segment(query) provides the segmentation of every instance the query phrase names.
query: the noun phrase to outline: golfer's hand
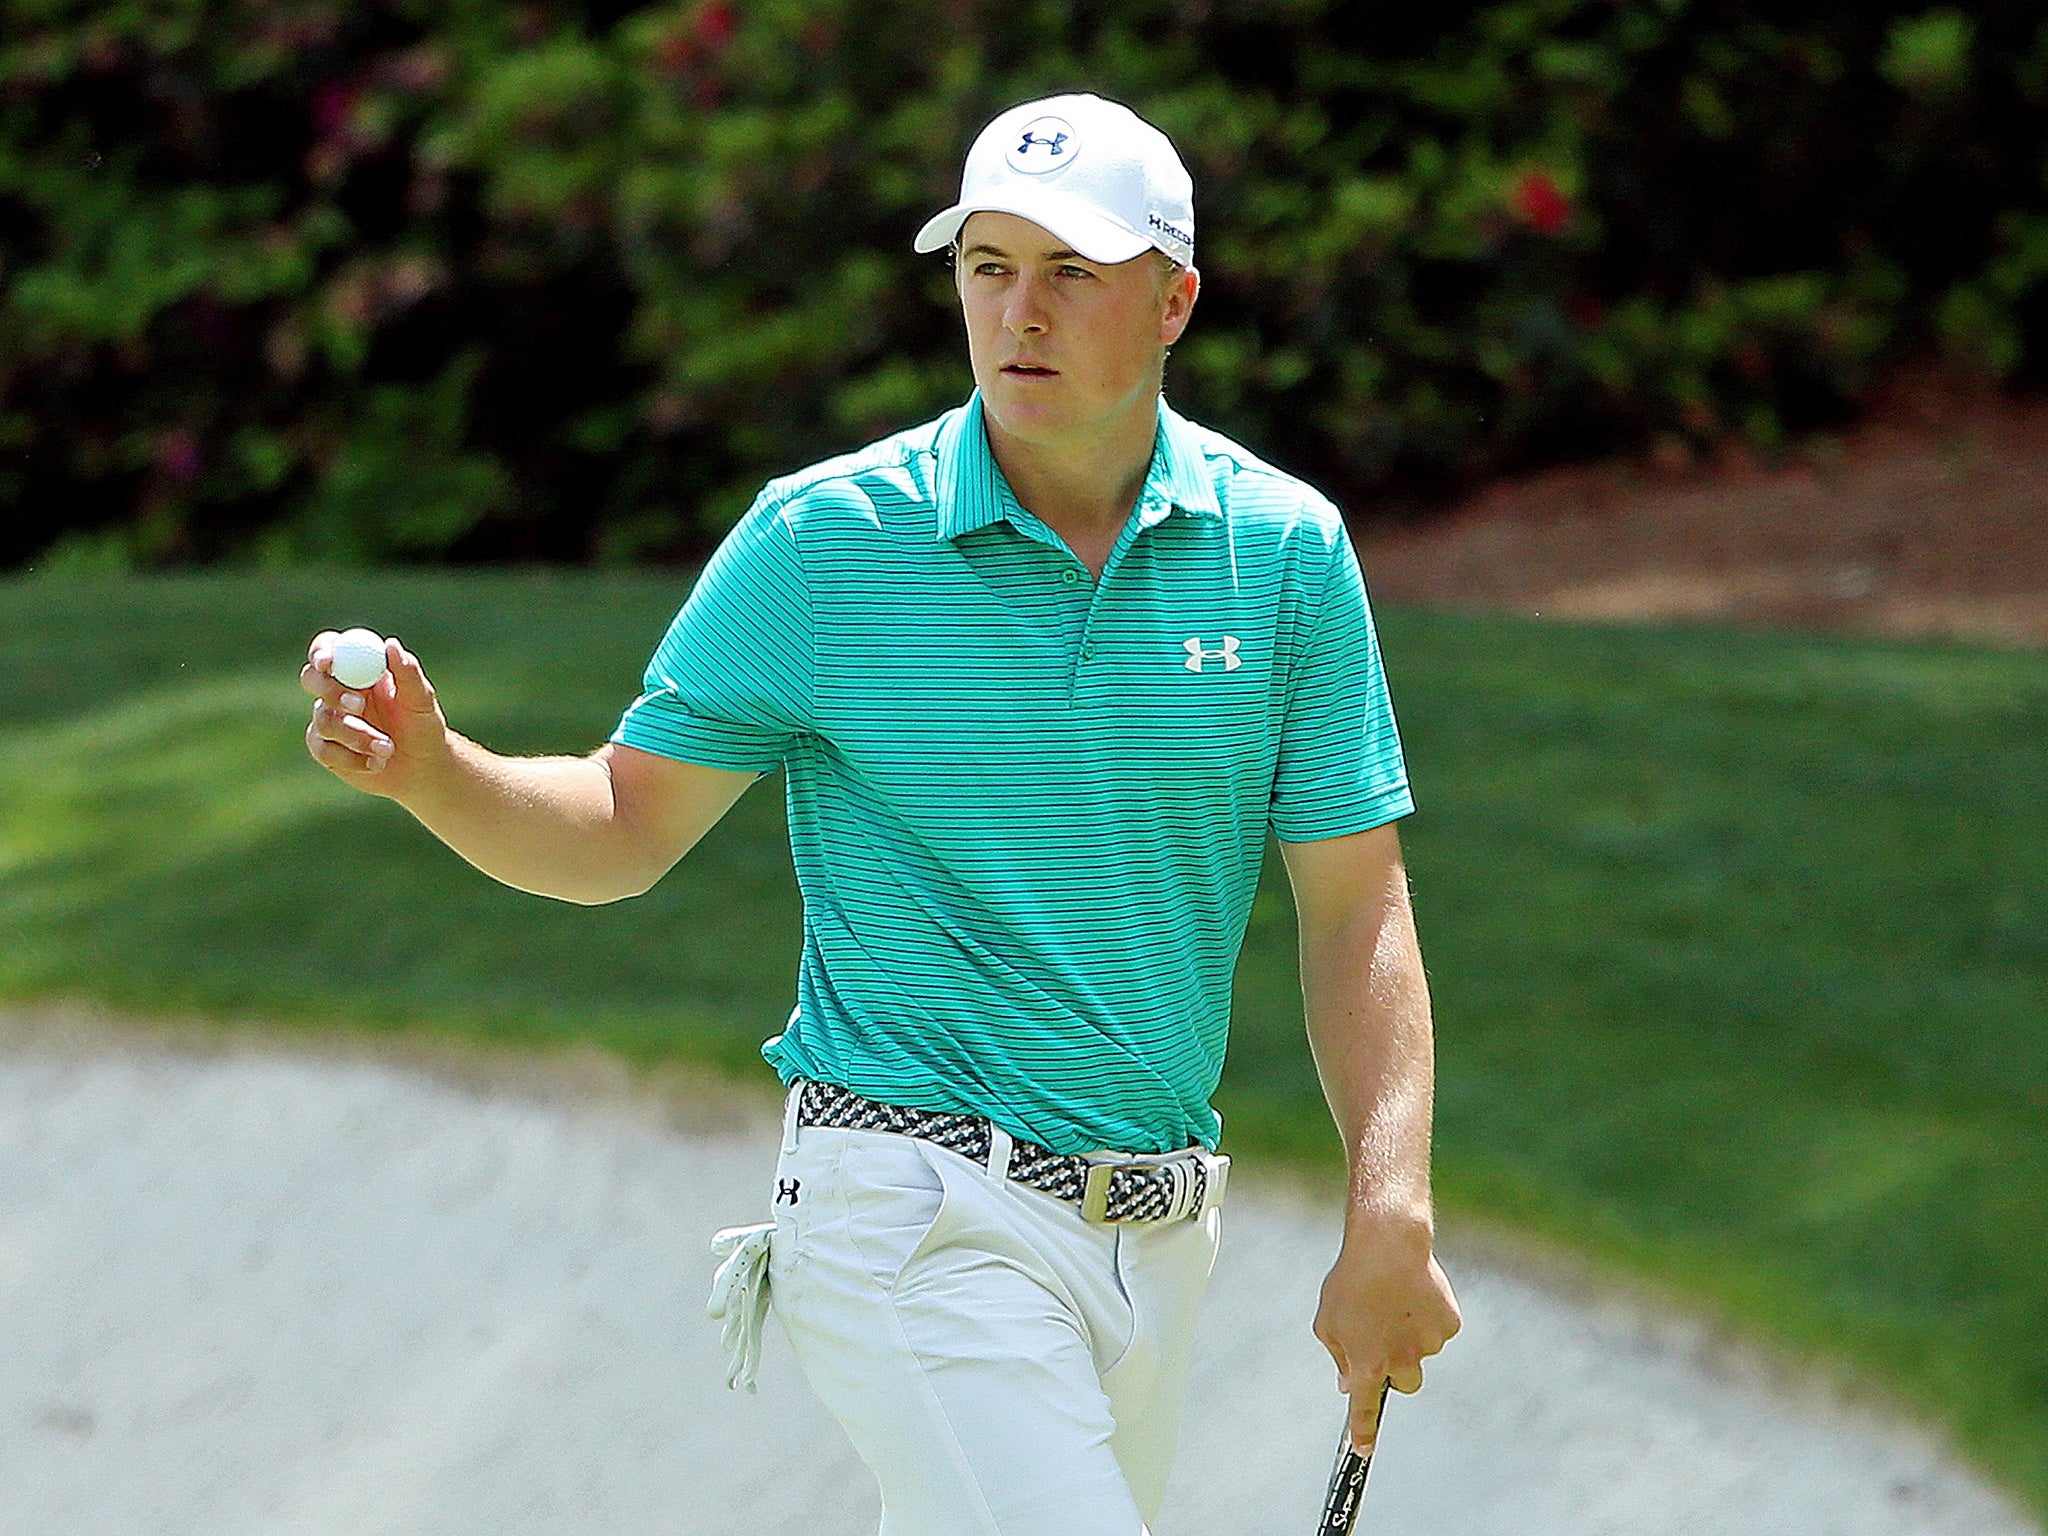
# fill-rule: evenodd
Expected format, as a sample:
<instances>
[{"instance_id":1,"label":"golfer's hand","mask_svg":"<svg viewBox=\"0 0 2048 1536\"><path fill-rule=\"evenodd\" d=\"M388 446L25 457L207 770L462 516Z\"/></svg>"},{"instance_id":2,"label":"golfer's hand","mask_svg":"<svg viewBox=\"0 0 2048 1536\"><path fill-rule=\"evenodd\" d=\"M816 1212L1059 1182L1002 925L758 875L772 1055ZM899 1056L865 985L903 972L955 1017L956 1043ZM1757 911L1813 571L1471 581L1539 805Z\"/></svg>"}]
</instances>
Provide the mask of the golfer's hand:
<instances>
[{"instance_id":1,"label":"golfer's hand","mask_svg":"<svg viewBox=\"0 0 2048 1536\"><path fill-rule=\"evenodd\" d=\"M1460 1328L1460 1312L1450 1285L1424 1239L1352 1229L1324 1284L1313 1330L1337 1363L1339 1390L1350 1396L1350 1426L1353 1445L1362 1452L1370 1450L1378 1431L1377 1414L1382 1380L1404 1394L1417 1391L1423 1382L1422 1360L1437 1353Z\"/></svg>"},{"instance_id":2,"label":"golfer's hand","mask_svg":"<svg viewBox=\"0 0 2048 1536\"><path fill-rule=\"evenodd\" d=\"M341 780L369 793L399 800L448 755L447 726L432 688L417 658L393 638L386 641L386 674L367 690L347 689L330 675L337 632L323 631L312 640L300 682L314 702L305 740L311 757Z\"/></svg>"}]
</instances>

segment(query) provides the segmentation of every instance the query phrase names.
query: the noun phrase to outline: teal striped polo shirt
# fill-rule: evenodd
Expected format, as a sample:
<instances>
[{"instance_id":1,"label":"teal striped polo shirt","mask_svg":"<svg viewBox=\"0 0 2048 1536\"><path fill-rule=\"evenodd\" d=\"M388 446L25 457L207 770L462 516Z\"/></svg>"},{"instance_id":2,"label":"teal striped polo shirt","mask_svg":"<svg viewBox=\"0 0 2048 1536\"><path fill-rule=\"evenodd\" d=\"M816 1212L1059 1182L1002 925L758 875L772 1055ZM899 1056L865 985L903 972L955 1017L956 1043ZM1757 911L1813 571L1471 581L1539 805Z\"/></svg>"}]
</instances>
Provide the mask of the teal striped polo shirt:
<instances>
[{"instance_id":1,"label":"teal striped polo shirt","mask_svg":"<svg viewBox=\"0 0 2048 1536\"><path fill-rule=\"evenodd\" d=\"M1221 1126L1209 1102L1224 1060L1233 973L1269 832L1296 842L1360 832L1410 812L1411 800L1360 571L1336 509L1313 489L1160 404L1155 453L1136 505L1098 582L1049 527L1017 502L988 448L979 396L941 418L769 484L708 563L656 652L614 741L722 770L787 770L788 825L805 914L795 1008L763 1053L787 1081L802 1075L898 1104L984 1115L1011 1133L1063 1152L1214 1146Z\"/></svg>"}]
</instances>

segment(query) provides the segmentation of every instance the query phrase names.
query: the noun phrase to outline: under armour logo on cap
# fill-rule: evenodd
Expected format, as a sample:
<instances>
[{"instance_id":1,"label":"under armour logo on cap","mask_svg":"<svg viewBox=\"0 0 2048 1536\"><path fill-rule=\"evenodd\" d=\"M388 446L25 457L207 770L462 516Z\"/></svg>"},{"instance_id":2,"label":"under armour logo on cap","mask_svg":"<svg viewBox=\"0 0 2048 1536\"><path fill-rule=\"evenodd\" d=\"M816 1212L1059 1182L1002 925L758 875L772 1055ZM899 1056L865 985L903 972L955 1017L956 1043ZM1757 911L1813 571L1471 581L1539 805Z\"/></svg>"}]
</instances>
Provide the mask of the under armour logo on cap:
<instances>
[{"instance_id":1,"label":"under armour logo on cap","mask_svg":"<svg viewBox=\"0 0 2048 1536\"><path fill-rule=\"evenodd\" d=\"M1042 174L1063 168L1072 161L1079 148L1072 125L1060 116L1044 116L1034 119L1023 128L1005 157L1011 169L1028 174Z\"/></svg>"},{"instance_id":2,"label":"under armour logo on cap","mask_svg":"<svg viewBox=\"0 0 2048 1536\"><path fill-rule=\"evenodd\" d=\"M1224 672L1235 671L1243 665L1239 652L1241 643L1239 637L1224 634L1219 648L1211 649L1203 647L1201 636L1190 636L1181 644L1188 657L1184 664L1186 670L1200 673L1208 661L1221 660Z\"/></svg>"}]
</instances>

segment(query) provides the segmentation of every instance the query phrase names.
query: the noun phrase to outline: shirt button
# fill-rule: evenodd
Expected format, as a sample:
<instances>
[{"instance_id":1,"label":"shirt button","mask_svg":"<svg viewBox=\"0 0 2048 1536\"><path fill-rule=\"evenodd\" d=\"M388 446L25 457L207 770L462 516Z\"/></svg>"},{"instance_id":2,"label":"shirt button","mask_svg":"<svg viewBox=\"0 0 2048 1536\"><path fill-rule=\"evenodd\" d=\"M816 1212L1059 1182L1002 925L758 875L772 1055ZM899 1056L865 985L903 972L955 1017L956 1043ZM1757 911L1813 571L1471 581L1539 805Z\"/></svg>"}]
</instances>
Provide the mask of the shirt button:
<instances>
[{"instance_id":1,"label":"shirt button","mask_svg":"<svg viewBox=\"0 0 2048 1536\"><path fill-rule=\"evenodd\" d=\"M1072 585L1078 582L1081 574L1074 567L1066 567L1061 570L1059 579L1063 584Z\"/></svg>"},{"instance_id":2,"label":"shirt button","mask_svg":"<svg viewBox=\"0 0 2048 1536\"><path fill-rule=\"evenodd\" d=\"M1091 645L1087 645L1082 648L1081 656L1084 661L1092 661L1096 655L1095 648Z\"/></svg>"}]
</instances>

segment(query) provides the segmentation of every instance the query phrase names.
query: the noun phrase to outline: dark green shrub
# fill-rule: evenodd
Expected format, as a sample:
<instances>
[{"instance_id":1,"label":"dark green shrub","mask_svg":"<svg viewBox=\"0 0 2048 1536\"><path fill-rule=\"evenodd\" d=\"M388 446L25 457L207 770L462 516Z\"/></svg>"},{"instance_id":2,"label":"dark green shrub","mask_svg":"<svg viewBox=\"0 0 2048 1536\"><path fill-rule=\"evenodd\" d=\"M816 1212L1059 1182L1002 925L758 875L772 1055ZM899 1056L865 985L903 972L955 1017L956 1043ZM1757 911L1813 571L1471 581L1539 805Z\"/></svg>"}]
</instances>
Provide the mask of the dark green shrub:
<instances>
[{"instance_id":1,"label":"dark green shrub","mask_svg":"<svg viewBox=\"0 0 2048 1536\"><path fill-rule=\"evenodd\" d=\"M1850 412L1888 361L1936 350L1957 368L2004 381L2038 376L2048 343L2048 24L2032 0L1934 7L1839 0L1767 7L1696 0L1514 0L1423 9L1305 0L899 5L834 0L705 0L651 6L307 0L0 0L0 560L627 559L699 550L768 476L944 407L967 389L944 270L909 254L916 223L951 196L963 147L987 115L1028 95L1085 86L1127 99L1172 132L1197 176L1204 306L1171 368L1175 400L1369 511L1387 488L1647 442L1740 434L1766 447Z\"/></svg>"}]
</instances>

